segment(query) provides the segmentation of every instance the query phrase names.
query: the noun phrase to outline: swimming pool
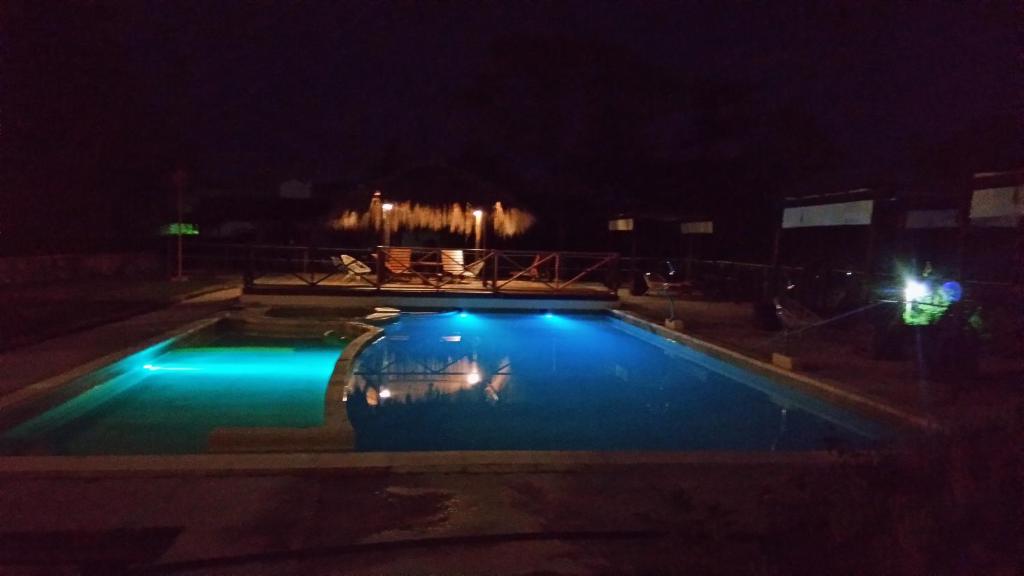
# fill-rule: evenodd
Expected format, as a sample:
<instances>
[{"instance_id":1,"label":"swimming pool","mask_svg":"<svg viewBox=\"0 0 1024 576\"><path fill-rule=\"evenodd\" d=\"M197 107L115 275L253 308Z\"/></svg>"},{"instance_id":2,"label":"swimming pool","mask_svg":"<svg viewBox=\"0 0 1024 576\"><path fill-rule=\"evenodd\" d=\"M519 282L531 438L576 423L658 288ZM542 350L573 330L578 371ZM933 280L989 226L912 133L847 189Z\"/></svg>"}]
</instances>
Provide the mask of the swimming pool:
<instances>
[{"instance_id":1,"label":"swimming pool","mask_svg":"<svg viewBox=\"0 0 1024 576\"><path fill-rule=\"evenodd\" d=\"M309 339L277 338L239 334L205 334L197 341L158 344L84 377L96 382L83 393L0 435L0 452L8 454L168 454L205 452L210 433L219 428L246 427L313 427L323 424L326 386L345 343Z\"/></svg>"},{"instance_id":2,"label":"swimming pool","mask_svg":"<svg viewBox=\"0 0 1024 576\"><path fill-rule=\"evenodd\" d=\"M888 432L878 423L641 329L604 313L451 313L403 314L355 357L342 411L326 404L328 385L346 341L242 334L212 327L187 338L160 343L73 381L68 388L85 391L0 434L0 455L170 454L202 453L211 448L211 435L257 429L271 432L304 429L347 435L347 443L331 443L331 451L350 447L353 431L357 451L492 450L794 451L839 447L855 449L874 447ZM344 430L330 427L325 413L346 420Z\"/></svg>"},{"instance_id":3,"label":"swimming pool","mask_svg":"<svg viewBox=\"0 0 1024 576\"><path fill-rule=\"evenodd\" d=\"M355 430L357 451L469 450L632 450L793 451L844 447L854 449L873 447L886 432L879 424L603 314L459 313L405 316L385 328L384 335L357 356L347 402L348 416Z\"/></svg>"}]
</instances>

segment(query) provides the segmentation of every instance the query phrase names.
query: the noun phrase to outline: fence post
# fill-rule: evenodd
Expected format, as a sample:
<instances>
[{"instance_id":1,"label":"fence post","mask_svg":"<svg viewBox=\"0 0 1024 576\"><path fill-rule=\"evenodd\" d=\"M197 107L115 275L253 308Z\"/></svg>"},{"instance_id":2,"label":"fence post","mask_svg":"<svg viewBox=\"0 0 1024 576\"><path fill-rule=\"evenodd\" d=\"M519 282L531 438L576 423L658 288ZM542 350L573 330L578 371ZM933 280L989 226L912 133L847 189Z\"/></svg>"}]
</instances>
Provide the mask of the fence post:
<instances>
[{"instance_id":1,"label":"fence post","mask_svg":"<svg viewBox=\"0 0 1024 576\"><path fill-rule=\"evenodd\" d=\"M252 246L249 246L245 263L243 270L243 284L245 288L250 288L254 285L253 270L253 250Z\"/></svg>"},{"instance_id":2,"label":"fence post","mask_svg":"<svg viewBox=\"0 0 1024 576\"><path fill-rule=\"evenodd\" d=\"M559 252L555 254L554 280L555 291L558 291L560 288L559 284L560 282L560 259L561 253Z\"/></svg>"},{"instance_id":3,"label":"fence post","mask_svg":"<svg viewBox=\"0 0 1024 576\"><path fill-rule=\"evenodd\" d=\"M612 293L617 294L619 286L618 272L619 264L619 254L614 254L609 262L609 267L606 285Z\"/></svg>"},{"instance_id":4,"label":"fence post","mask_svg":"<svg viewBox=\"0 0 1024 576\"><path fill-rule=\"evenodd\" d=\"M500 257L500 252L495 249L492 253L493 262L492 281L492 292L496 294L499 290L498 285L498 265Z\"/></svg>"}]
</instances>

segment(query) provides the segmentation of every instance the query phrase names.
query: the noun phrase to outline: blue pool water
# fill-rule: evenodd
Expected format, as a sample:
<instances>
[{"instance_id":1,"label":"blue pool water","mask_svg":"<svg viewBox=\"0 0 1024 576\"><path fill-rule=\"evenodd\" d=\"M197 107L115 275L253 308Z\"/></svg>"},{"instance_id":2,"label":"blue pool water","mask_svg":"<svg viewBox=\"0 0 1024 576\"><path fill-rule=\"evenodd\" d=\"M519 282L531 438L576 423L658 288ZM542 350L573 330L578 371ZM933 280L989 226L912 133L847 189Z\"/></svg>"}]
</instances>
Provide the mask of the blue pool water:
<instances>
[{"instance_id":1,"label":"blue pool water","mask_svg":"<svg viewBox=\"0 0 1024 576\"><path fill-rule=\"evenodd\" d=\"M209 433L221 427L309 427L323 424L326 385L344 344L326 344L316 341L233 335L221 335L197 344L163 344L144 350L90 375L93 386L80 395L24 423L0 436L0 451L10 453L73 454L154 454L205 452Z\"/></svg>"},{"instance_id":2,"label":"blue pool water","mask_svg":"<svg viewBox=\"0 0 1024 576\"><path fill-rule=\"evenodd\" d=\"M664 450L793 451L843 447L856 449L873 446L885 431L877 424L605 315L447 313L431 315L406 315L386 327L384 336L359 354L346 405L355 430L358 451L445 450Z\"/></svg>"}]
</instances>

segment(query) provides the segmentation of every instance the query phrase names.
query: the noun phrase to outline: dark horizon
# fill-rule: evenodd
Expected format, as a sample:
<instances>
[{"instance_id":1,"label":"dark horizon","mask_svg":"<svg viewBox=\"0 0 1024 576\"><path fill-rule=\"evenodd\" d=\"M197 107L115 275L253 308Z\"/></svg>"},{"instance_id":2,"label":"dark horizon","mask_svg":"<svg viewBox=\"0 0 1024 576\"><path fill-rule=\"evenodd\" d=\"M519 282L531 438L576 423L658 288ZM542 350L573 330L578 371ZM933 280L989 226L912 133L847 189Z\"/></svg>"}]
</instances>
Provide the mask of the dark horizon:
<instances>
[{"instance_id":1,"label":"dark horizon","mask_svg":"<svg viewBox=\"0 0 1024 576\"><path fill-rule=\"evenodd\" d=\"M1019 120L1021 87L1013 5L914 4L721 6L650 3L467 4L269 3L256 8L236 3L85 3L70 5L26 2L7 4L3 120L7 195L0 233L25 251L53 249L64 242L107 236L124 242L144 235L152 221L167 220L170 172L183 166L193 183L304 180L355 186L417 165L449 165L472 173L550 211L583 201L595 213L661 207L679 212L713 210L739 202L760 206L784 194L946 178L963 171L1014 168L1022 162Z\"/></svg>"}]
</instances>

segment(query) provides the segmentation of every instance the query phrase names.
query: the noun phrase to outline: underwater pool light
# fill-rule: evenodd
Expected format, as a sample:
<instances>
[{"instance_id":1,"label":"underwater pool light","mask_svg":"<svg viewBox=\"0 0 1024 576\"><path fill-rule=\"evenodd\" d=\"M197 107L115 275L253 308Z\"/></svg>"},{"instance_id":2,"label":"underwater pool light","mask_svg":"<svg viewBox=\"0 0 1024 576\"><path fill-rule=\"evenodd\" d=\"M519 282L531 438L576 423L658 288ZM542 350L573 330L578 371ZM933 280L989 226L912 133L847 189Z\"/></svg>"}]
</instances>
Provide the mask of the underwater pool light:
<instances>
[{"instance_id":1,"label":"underwater pool light","mask_svg":"<svg viewBox=\"0 0 1024 576\"><path fill-rule=\"evenodd\" d=\"M386 388L382 388L379 393L379 397L382 399L386 399L391 397L391 391Z\"/></svg>"},{"instance_id":2,"label":"underwater pool light","mask_svg":"<svg viewBox=\"0 0 1024 576\"><path fill-rule=\"evenodd\" d=\"M164 366L149 364L145 364L143 368L150 371L195 371L199 369L192 367L170 366Z\"/></svg>"}]
</instances>

